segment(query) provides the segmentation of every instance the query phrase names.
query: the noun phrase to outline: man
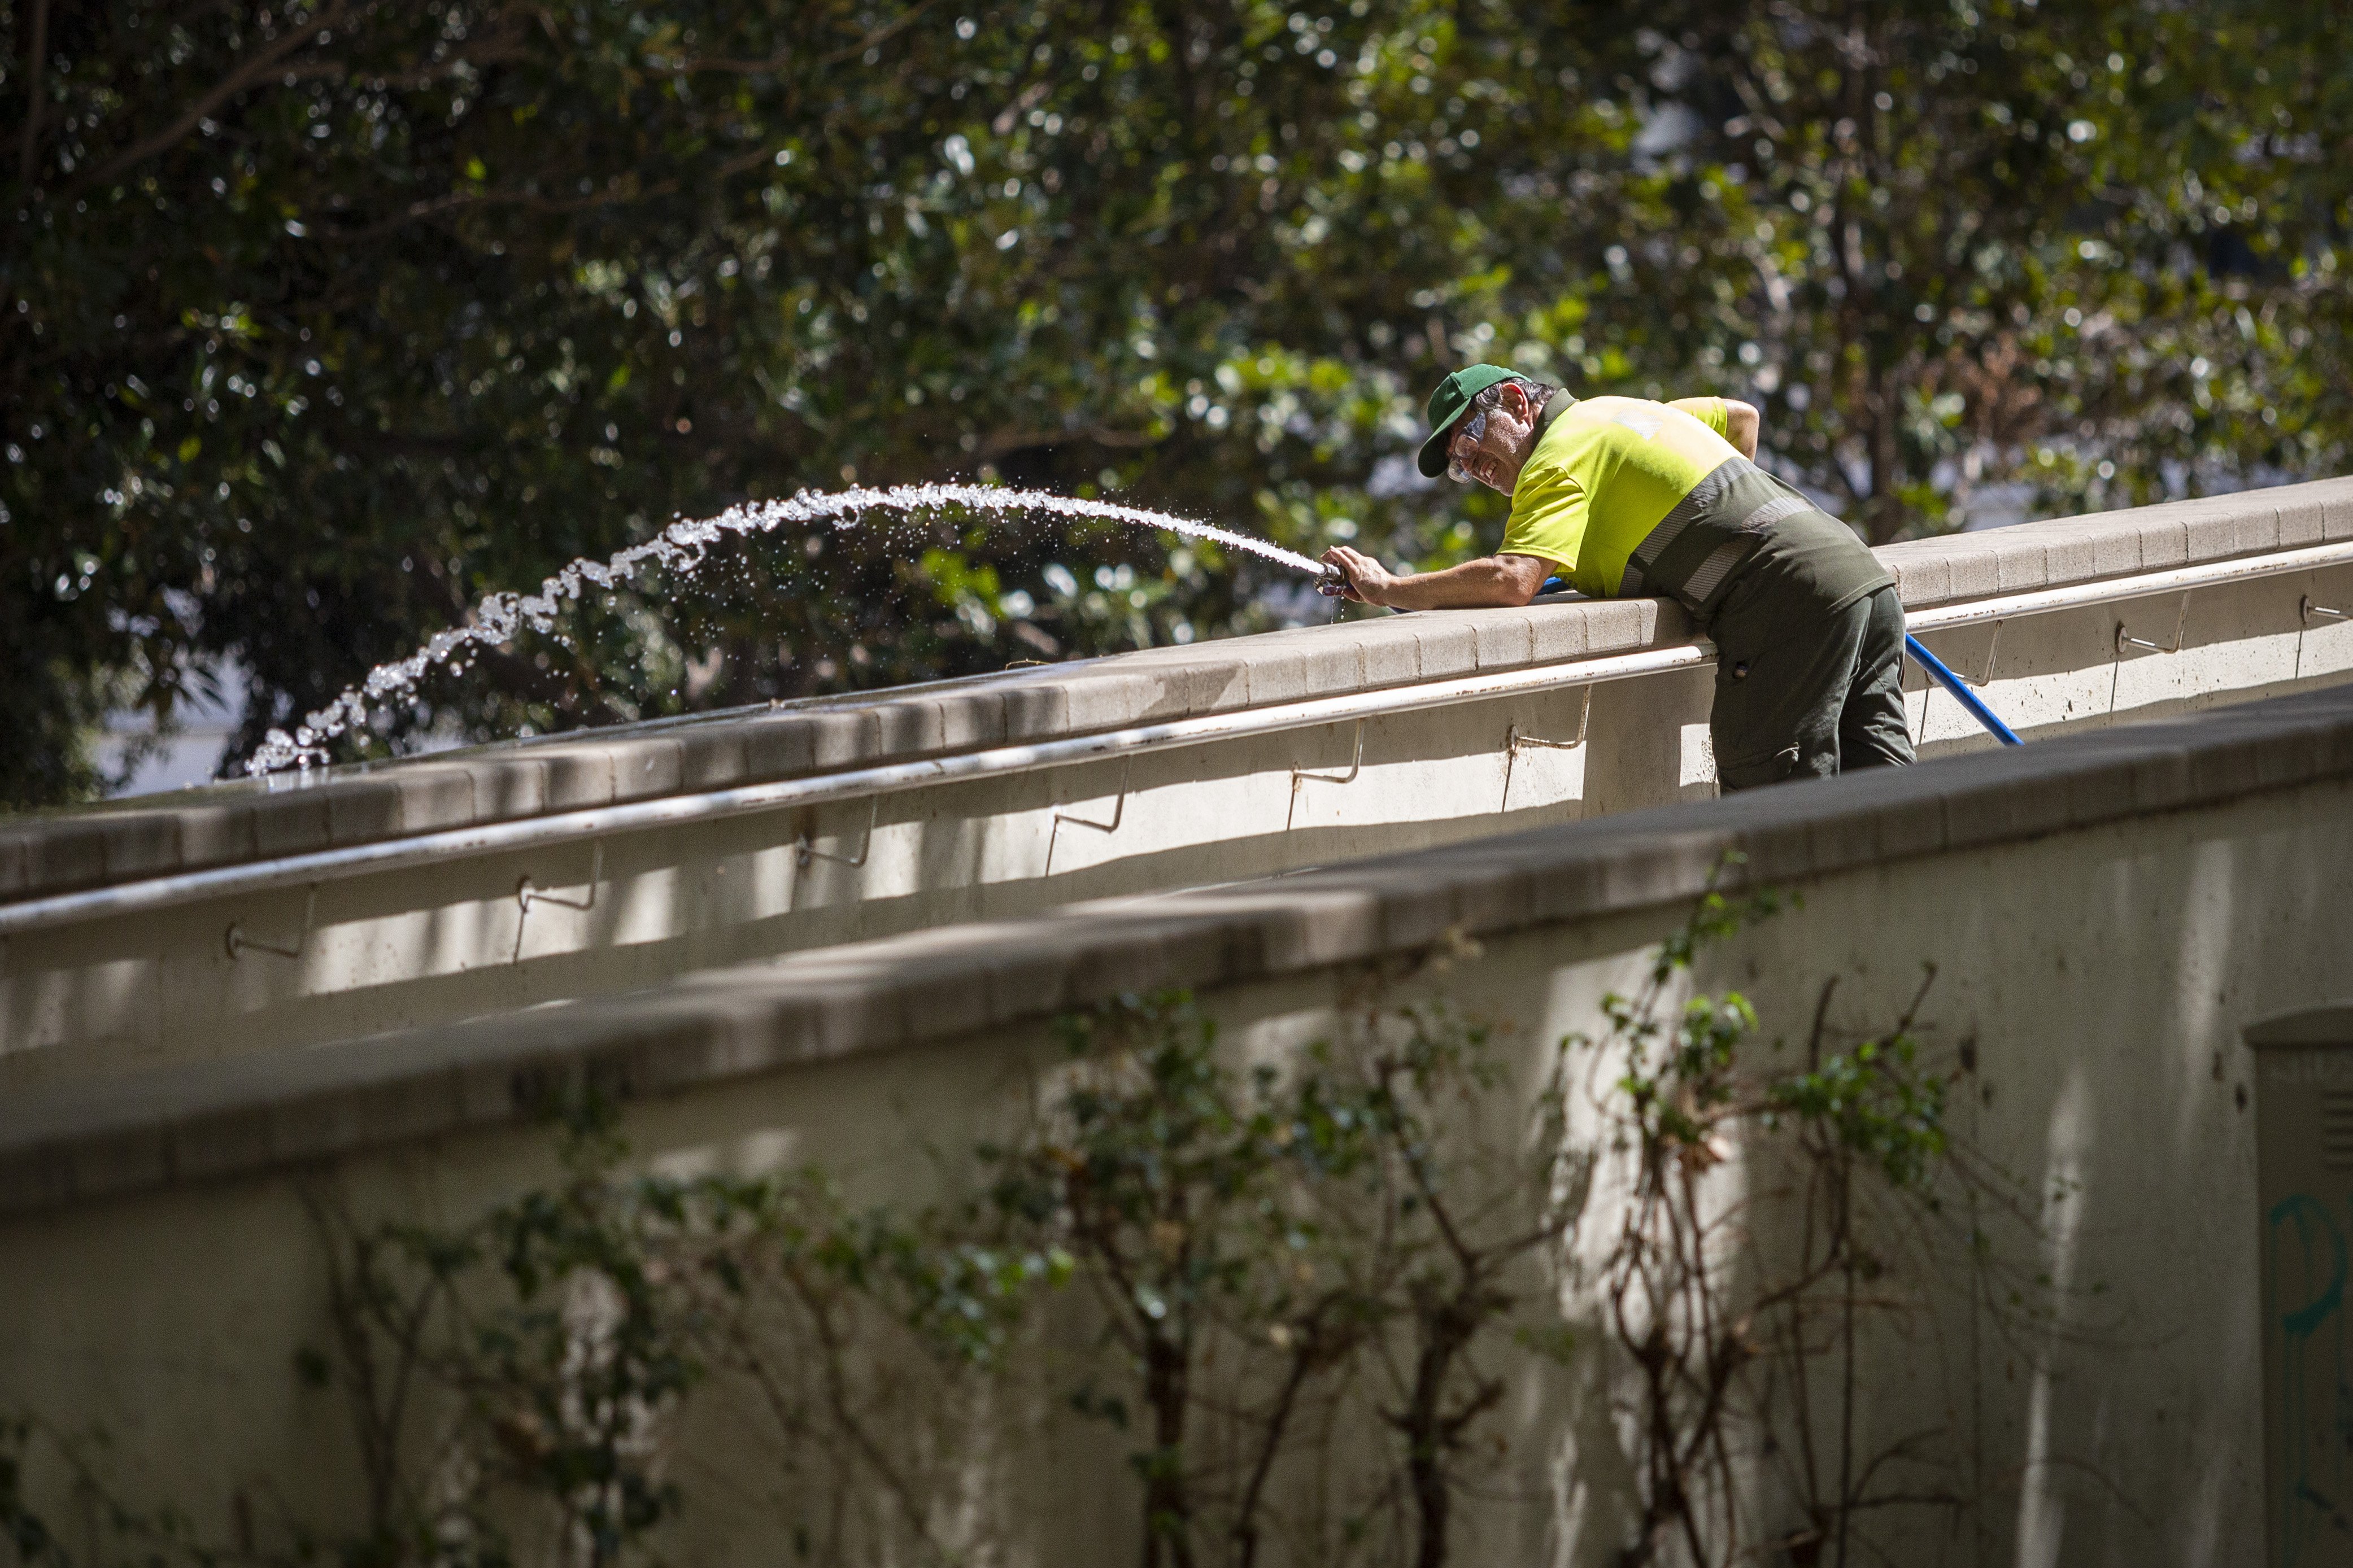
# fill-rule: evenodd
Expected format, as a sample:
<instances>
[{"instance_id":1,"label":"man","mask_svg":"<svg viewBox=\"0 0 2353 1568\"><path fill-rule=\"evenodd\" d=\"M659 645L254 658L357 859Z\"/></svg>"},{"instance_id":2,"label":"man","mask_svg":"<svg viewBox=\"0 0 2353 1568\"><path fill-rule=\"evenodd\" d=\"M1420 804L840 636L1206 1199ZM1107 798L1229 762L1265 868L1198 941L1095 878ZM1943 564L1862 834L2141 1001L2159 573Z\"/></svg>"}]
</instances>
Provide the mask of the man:
<instances>
[{"instance_id":1,"label":"man","mask_svg":"<svg viewBox=\"0 0 2353 1568\"><path fill-rule=\"evenodd\" d=\"M1513 500L1499 553L1428 574L1399 576L1346 546L1325 552L1352 599L1409 610L1525 605L1556 573L1587 596L1672 595L1687 608L1719 651L1711 730L1720 785L1726 792L1852 768L1914 762L1900 687L1905 617L1892 578L1852 531L1754 464L1760 418L1752 406L1709 396L1666 404L1615 395L1583 400L1494 365L1476 365L1449 375L1429 400L1432 433L1419 454L1421 473L1483 483Z\"/></svg>"}]
</instances>

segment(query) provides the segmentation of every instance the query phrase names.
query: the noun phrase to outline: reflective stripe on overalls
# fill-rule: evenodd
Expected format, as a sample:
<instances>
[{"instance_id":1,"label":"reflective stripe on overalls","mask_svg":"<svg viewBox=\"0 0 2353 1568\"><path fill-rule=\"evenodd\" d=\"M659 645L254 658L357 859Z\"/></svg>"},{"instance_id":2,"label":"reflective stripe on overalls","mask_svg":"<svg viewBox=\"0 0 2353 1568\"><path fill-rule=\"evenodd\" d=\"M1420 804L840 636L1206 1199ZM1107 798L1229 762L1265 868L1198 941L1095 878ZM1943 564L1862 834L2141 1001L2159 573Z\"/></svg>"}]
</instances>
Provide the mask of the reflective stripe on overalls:
<instances>
[{"instance_id":1,"label":"reflective stripe on overalls","mask_svg":"<svg viewBox=\"0 0 2353 1568\"><path fill-rule=\"evenodd\" d=\"M1729 583L1762 543L1775 522L1813 509L1813 504L1746 458L1733 457L1705 476L1636 547L1626 565L1619 596L1671 594L1705 625L1721 603Z\"/></svg>"}]
</instances>

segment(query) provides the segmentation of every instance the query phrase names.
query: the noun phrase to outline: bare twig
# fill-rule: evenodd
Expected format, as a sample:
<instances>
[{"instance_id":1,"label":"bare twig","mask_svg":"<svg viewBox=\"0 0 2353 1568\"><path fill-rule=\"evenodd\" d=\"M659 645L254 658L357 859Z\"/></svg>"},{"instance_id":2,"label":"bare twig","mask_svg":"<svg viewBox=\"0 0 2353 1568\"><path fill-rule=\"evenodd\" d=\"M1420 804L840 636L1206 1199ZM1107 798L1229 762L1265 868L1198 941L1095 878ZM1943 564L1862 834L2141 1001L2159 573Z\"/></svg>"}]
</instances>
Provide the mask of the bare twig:
<instances>
[{"instance_id":1,"label":"bare twig","mask_svg":"<svg viewBox=\"0 0 2353 1568\"><path fill-rule=\"evenodd\" d=\"M100 185L176 144L228 101L275 75L283 77L290 58L319 38L346 25L358 14L351 0L336 0L324 10L268 42L201 94L164 128L138 141L96 169L84 183ZM316 74L323 70L320 65L304 68Z\"/></svg>"},{"instance_id":2,"label":"bare twig","mask_svg":"<svg viewBox=\"0 0 2353 1568\"><path fill-rule=\"evenodd\" d=\"M802 51L789 44L769 57L749 59L723 57L696 57L682 58L657 56L649 58L652 68L670 77L712 74L751 77L781 75ZM853 43L810 60L811 69L820 72L858 58L913 26L931 6L935 0L920 0L896 19L869 32Z\"/></svg>"},{"instance_id":3,"label":"bare twig","mask_svg":"<svg viewBox=\"0 0 2353 1568\"><path fill-rule=\"evenodd\" d=\"M26 108L20 141L20 184L30 189L37 165L37 153L45 86L48 0L33 0L27 43L26 70Z\"/></svg>"}]
</instances>

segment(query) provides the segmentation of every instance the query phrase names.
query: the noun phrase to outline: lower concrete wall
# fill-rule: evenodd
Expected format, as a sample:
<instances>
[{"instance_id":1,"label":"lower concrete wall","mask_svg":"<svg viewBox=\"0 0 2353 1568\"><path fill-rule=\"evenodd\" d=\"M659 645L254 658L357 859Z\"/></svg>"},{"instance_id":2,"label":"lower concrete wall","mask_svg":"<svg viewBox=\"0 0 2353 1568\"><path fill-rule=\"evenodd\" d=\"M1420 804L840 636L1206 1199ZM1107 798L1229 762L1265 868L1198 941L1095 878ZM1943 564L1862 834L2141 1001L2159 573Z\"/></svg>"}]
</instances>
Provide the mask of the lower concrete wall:
<instances>
[{"instance_id":1,"label":"lower concrete wall","mask_svg":"<svg viewBox=\"0 0 2353 1568\"><path fill-rule=\"evenodd\" d=\"M1934 1316L1876 1350L1862 1393L1866 1448L1923 1431L1958 1506L1884 1510L1866 1529L1905 1563L2246 1563L2261 1561L2263 1489L2254 1122L2242 1027L2353 992L2341 903L2353 880L2353 701L2329 694L1878 778L1793 787L1326 872L1251 896L1250 910L1286 900L1290 923L1244 925L1236 898L1192 894L1084 910L1053 930L986 927L803 964L612 1010L588 1006L339 1052L355 1095L368 1074L512 1072L496 1052L632 1051L647 1068L628 1127L640 1157L675 1168L769 1168L818 1160L868 1194L931 1191L935 1166L913 1151L962 1148L1018 1114L1047 1043L1039 999L1169 982L1196 984L1238 1049L1281 1058L1361 1000L1370 975L1461 926L1485 944L1434 984L1533 1046L1594 1025L1602 994L1631 985L1723 847L1748 847L1752 877L1803 894L1803 904L1710 952L1697 982L1746 990L1776 1035L1802 1036L1828 978L1835 1028L1882 1026L1938 964L1925 1016L1931 1049L1959 1064L1956 1130L2030 1199L2025 1226L1996 1229L2024 1276L2051 1281L2048 1315L2009 1313L1958 1278L1938 1288ZM293 1376L293 1347L322 1342L325 1278L304 1194L332 1190L362 1210L459 1216L550 1172L544 1133L453 1107L411 1139L335 1121L387 1100L290 1100L284 1143L348 1151L292 1164L233 1119L151 1155L146 1135L206 1110L204 1085L174 1079L0 1110L13 1217L0 1223L0 1405L110 1428L120 1486L194 1504L221 1530L228 1489L292 1496L328 1514L357 1506L343 1409ZM1622 1371L1588 1322L1570 1377L1520 1391L1521 1500L1482 1504L1481 1548L1515 1561L1609 1562L1629 1482L1605 1394ZM750 1414L713 1405L686 1426L677 1474L699 1486L674 1550L682 1561L765 1562L777 1555L773 1478L751 1468ZM1048 1496L1011 1558L1077 1563L1128 1552L1120 1469L1108 1454L1080 1447L1005 1493ZM114 1199L41 1199L28 1159L88 1172L124 1160ZM1111 973L1080 973L1075 924L1129 955ZM944 1033L921 1020L963 1008L1008 1021ZM900 988L885 1007L859 1004L858 973ZM1024 997L983 1007L962 999L1012 978ZM1615 1222L1600 1199L1581 1222L1588 1239ZM701 1066L663 1079L658 1064L686 1053Z\"/></svg>"}]
</instances>

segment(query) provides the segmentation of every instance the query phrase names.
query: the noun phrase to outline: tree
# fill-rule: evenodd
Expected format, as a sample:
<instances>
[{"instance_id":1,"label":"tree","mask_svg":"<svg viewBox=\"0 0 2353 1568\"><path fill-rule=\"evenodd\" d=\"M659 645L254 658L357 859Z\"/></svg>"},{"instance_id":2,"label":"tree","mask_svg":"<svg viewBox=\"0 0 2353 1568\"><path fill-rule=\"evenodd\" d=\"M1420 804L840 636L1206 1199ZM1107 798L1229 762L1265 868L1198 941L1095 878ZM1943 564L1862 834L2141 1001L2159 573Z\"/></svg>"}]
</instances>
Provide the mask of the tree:
<instances>
[{"instance_id":1,"label":"tree","mask_svg":"<svg viewBox=\"0 0 2353 1568\"><path fill-rule=\"evenodd\" d=\"M2190 17L2116 3L2042 11L2019 0L1833 9L1615 5L1533 15L1493 1L1350 0L1345 7L969 0L957 16L896 0L773 6L311 0L187 13L147 0L94 8L19 0L0 12L0 384L8 415L0 492L1 801L66 800L100 787L86 741L110 703L172 710L207 679L242 681L253 700L235 753L502 590L751 496L964 473L1213 516L1309 550L1345 538L1428 565L1492 548L1500 500L1423 485L1408 461L1428 383L1467 358L1499 358L1586 386L1759 396L1775 459L1878 538L1951 524L1979 485L2023 475L2059 497L2148 493L2158 483L2327 469L2345 449L2336 293L2347 160L2329 156L2333 14L2247 0L2224 14L2230 50L2196 47ZM731 547L673 604L659 576L571 609L555 637L525 637L440 680L354 749L382 752L427 729L488 736L902 680L1246 629L1299 611L1301 583L1165 538L998 528L952 519Z\"/></svg>"},{"instance_id":2,"label":"tree","mask_svg":"<svg viewBox=\"0 0 2353 1568\"><path fill-rule=\"evenodd\" d=\"M2315 64L2341 45L2343 22L2326 9L2244 3L2191 15L2129 3L2042 6L2033 0L1937 1L1859 8L1816 0L1751 7L1672 7L1653 16L1649 76L1633 85L1663 147L1656 158L1678 221L1663 231L1622 227L1618 268L1642 300L1670 302L1696 380L1737 363L1766 409L1767 444L1782 466L1877 542L1961 524L1987 485L2022 480L2052 508L2139 503L2192 485L2230 485L2331 472L2348 452L2344 402L2319 373L2341 335L2330 322L2348 189L2319 142L2345 89ZM1615 342L1635 325L1620 316L1587 335Z\"/></svg>"}]
</instances>

